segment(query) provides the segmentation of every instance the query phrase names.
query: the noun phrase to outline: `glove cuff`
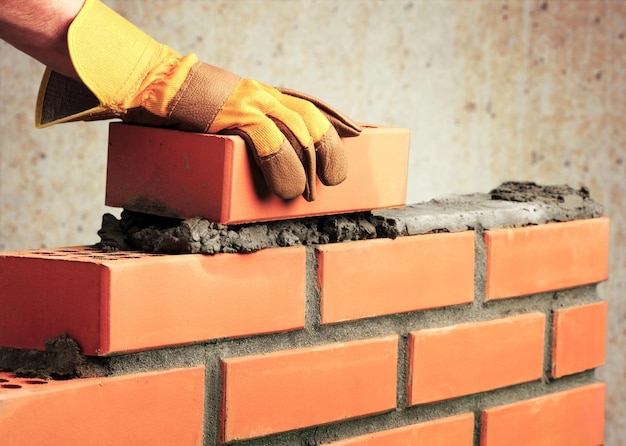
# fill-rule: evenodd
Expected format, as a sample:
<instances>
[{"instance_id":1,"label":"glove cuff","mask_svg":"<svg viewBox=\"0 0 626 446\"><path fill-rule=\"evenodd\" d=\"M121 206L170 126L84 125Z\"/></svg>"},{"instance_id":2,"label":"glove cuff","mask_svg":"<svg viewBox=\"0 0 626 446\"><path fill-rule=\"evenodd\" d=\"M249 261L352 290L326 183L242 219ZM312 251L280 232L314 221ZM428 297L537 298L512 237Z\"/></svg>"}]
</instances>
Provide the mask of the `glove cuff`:
<instances>
[{"instance_id":1,"label":"glove cuff","mask_svg":"<svg viewBox=\"0 0 626 446\"><path fill-rule=\"evenodd\" d=\"M174 123L178 123L187 130L207 133L217 116L242 78L228 71L205 63L198 62L194 64L189 71L187 76L175 95L168 104L165 116Z\"/></svg>"},{"instance_id":2,"label":"glove cuff","mask_svg":"<svg viewBox=\"0 0 626 446\"><path fill-rule=\"evenodd\" d=\"M103 119L124 116L128 109L142 107L159 116L164 116L171 100L176 94L193 64L198 61L194 54L182 58L170 48L157 42L107 6L98 0L87 0L70 26L68 32L68 46L72 63L82 82L66 77L47 69L42 80L36 110L36 126L42 127L64 121Z\"/></svg>"}]
</instances>

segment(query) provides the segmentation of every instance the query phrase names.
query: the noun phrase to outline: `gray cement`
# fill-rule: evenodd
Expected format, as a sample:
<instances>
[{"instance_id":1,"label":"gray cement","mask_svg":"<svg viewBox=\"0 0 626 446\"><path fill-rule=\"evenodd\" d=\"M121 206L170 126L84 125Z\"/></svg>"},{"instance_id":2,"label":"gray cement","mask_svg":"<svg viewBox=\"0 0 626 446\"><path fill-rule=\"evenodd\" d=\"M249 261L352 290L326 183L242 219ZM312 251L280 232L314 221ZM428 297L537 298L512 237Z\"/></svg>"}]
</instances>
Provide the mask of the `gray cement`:
<instances>
[{"instance_id":1,"label":"gray cement","mask_svg":"<svg viewBox=\"0 0 626 446\"><path fill-rule=\"evenodd\" d=\"M230 226L214 223L198 217L182 220L155 216L124 210L120 220L109 214L104 215L102 227L98 233L101 239L100 247L109 251L134 249L144 252L173 254L192 253L212 254L221 253L247 253L266 248L302 245L308 246L348 240L357 240L377 237L376 229L373 216L368 213L270 222Z\"/></svg>"},{"instance_id":2,"label":"gray cement","mask_svg":"<svg viewBox=\"0 0 626 446\"><path fill-rule=\"evenodd\" d=\"M410 205L400 209L377 210L371 213L377 218L384 220L385 224L393 228L386 231L400 235L414 235L435 232L457 232L480 227L486 229L516 227L599 217L603 212L602 206L589 197L588 191L584 188L577 190L567 186L542 186L529 182L507 182L487 194L457 195L432 200L428 202Z\"/></svg>"},{"instance_id":3,"label":"gray cement","mask_svg":"<svg viewBox=\"0 0 626 446\"><path fill-rule=\"evenodd\" d=\"M19 376L24 377L63 380L75 378L83 378L101 376L107 374L106 368L100 364L97 358L90 358L83 356L77 342L65 334L62 334L56 338L48 339L44 342L45 351L5 348L0 346L0 369L12 372Z\"/></svg>"},{"instance_id":4,"label":"gray cement","mask_svg":"<svg viewBox=\"0 0 626 446\"><path fill-rule=\"evenodd\" d=\"M183 220L148 215L124 210L120 220L109 214L104 215L102 226L99 232L101 248L109 251L133 249L145 252L174 254L187 253L215 254L220 253L246 253L266 248L302 245L306 246L355 240L413 235L437 232L456 232L481 227L486 229L521 226L596 217L602 214L602 207L590 198L587 189L576 190L568 186L540 186L533 183L507 182L487 194L457 195L399 208L351 214L335 215L241 225L221 225L199 217Z\"/></svg>"}]
</instances>

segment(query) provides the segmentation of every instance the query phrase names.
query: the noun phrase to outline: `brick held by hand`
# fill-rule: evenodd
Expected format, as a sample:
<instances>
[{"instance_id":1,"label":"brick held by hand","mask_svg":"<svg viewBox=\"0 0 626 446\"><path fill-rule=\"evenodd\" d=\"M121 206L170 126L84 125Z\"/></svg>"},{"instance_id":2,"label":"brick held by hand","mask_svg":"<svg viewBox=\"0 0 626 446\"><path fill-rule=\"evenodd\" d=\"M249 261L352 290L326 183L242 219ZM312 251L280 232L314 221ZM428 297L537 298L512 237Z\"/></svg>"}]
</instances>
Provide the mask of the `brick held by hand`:
<instances>
[{"instance_id":1,"label":"brick held by hand","mask_svg":"<svg viewBox=\"0 0 626 446\"><path fill-rule=\"evenodd\" d=\"M239 136L212 135L116 123L110 124L106 193L106 205L156 215L181 218L202 217L215 222L227 224L277 220L309 216L353 212L405 205L408 171L409 129L400 128L365 126L360 136L343 139L348 163L348 178L337 186L324 186L317 178L317 198L311 203L300 197L286 201L270 193L265 184L261 173L246 148L244 141Z\"/></svg>"}]
</instances>

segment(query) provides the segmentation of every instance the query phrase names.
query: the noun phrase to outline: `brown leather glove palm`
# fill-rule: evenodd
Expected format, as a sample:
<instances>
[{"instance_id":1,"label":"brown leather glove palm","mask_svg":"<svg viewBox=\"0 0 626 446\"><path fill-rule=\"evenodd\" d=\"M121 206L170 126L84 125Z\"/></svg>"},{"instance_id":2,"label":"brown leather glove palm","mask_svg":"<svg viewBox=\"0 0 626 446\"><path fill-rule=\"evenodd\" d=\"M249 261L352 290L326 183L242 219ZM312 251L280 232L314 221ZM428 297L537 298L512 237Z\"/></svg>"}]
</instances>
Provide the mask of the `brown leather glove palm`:
<instances>
[{"instance_id":1,"label":"brown leather glove palm","mask_svg":"<svg viewBox=\"0 0 626 446\"><path fill-rule=\"evenodd\" d=\"M270 190L286 200L302 194L308 200L315 200L316 172L323 184L332 186L341 183L347 176L347 164L340 137L355 136L361 132L359 126L339 112L314 98L289 90L280 90L250 79L243 79L227 71L201 62L192 54L181 57L171 49L155 41L98 0L88 0L69 28L68 45L74 66L80 77L80 82L47 70L40 91L37 108L37 125L41 127L65 121L103 119L118 117L130 122L171 126L185 130L209 133L226 133L242 135L261 169Z\"/></svg>"}]
</instances>

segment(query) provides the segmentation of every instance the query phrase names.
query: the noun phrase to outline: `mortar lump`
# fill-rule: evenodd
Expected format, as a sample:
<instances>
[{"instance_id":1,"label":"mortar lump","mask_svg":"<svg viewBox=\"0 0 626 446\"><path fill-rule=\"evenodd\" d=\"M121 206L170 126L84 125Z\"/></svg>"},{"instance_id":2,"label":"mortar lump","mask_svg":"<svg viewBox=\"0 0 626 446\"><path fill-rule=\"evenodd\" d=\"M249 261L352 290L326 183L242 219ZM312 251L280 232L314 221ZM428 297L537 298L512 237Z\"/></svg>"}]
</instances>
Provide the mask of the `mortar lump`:
<instances>
[{"instance_id":1,"label":"mortar lump","mask_svg":"<svg viewBox=\"0 0 626 446\"><path fill-rule=\"evenodd\" d=\"M223 225L198 217L183 220L174 218L156 216L127 210L122 211L120 220L110 214L103 215L102 228L98 231L101 241L97 246L105 251L134 250L150 253L177 254L195 253L206 254L229 253L247 253L273 247L308 246L348 241L381 238L395 238L399 236L472 229L477 225L485 226L484 214L498 212L488 205L489 201L531 203L546 209L546 221L567 221L579 218L593 218L602 214L601 206L592 200L586 188L574 189L566 185L543 186L530 182L505 182L487 194L475 194L467 196L456 196L446 200L434 200L397 209L324 216L239 225ZM457 225L452 227L445 226L446 219L439 218L434 210L457 216ZM407 222L415 223L420 221L419 230L406 230ZM535 219L537 214L525 209L518 212L528 212Z\"/></svg>"},{"instance_id":2,"label":"mortar lump","mask_svg":"<svg viewBox=\"0 0 626 446\"><path fill-rule=\"evenodd\" d=\"M103 216L102 228L97 232L101 240L99 247L105 251L134 250L151 253L183 254L188 253L214 254L221 253L247 253L266 248L324 244L334 242L370 239L380 237L395 237L392 229L377 221L370 213L362 213L334 216L312 217L302 219L240 225L226 225L215 223L199 217L182 220L145 214L124 210L119 220L109 213Z\"/></svg>"},{"instance_id":3,"label":"mortar lump","mask_svg":"<svg viewBox=\"0 0 626 446\"><path fill-rule=\"evenodd\" d=\"M59 337L44 340L45 351L10 348L0 347L0 369L12 372L21 377L63 380L75 378L86 378L106 375L107 373L99 358L94 358L83 356L77 341L62 333Z\"/></svg>"},{"instance_id":4,"label":"mortar lump","mask_svg":"<svg viewBox=\"0 0 626 446\"><path fill-rule=\"evenodd\" d=\"M577 190L565 185L552 185L542 186L532 182L517 182L509 181L502 184L490 192L491 198L497 200L523 202L540 202L557 206L566 209L582 209L585 205L585 201L590 198L589 190L584 186Z\"/></svg>"}]
</instances>

